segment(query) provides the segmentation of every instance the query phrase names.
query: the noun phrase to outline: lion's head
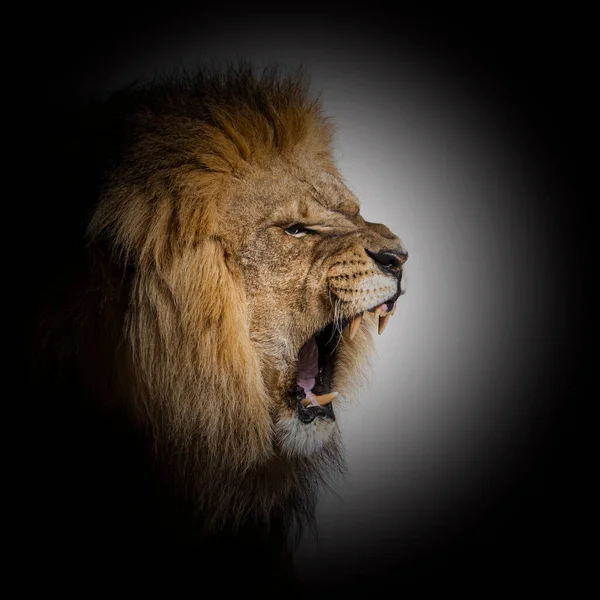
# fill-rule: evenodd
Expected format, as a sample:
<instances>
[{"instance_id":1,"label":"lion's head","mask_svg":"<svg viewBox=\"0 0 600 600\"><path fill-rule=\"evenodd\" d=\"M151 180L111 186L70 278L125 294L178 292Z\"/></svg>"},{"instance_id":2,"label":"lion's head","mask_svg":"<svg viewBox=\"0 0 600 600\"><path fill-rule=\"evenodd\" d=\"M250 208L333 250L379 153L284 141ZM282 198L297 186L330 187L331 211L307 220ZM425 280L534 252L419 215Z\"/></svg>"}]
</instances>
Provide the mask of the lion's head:
<instances>
[{"instance_id":1,"label":"lion's head","mask_svg":"<svg viewBox=\"0 0 600 600\"><path fill-rule=\"evenodd\" d=\"M116 375L118 399L126 403L136 421L150 429L158 453L212 524L311 510L316 482L341 458L335 412L357 392L367 365L374 332L382 332L394 310L401 291L402 268L407 256L399 238L383 225L366 222L360 214L358 200L344 183L331 156L332 129L300 77L280 78L270 71L259 78L244 66L220 75L208 73L160 82L124 92L107 105L118 125L112 132L117 149L88 229L90 247L97 250L101 284L95 283L100 318L109 313L117 331L110 372Z\"/></svg>"}]
</instances>

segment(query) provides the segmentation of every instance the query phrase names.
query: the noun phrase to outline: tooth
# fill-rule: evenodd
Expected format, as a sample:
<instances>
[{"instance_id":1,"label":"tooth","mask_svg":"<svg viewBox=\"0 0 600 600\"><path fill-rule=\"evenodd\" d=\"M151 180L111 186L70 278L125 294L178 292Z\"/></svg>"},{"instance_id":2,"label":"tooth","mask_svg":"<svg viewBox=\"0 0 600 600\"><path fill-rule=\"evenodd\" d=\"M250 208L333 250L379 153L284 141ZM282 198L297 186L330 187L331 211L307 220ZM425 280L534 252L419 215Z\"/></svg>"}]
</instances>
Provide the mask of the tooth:
<instances>
[{"instance_id":1,"label":"tooth","mask_svg":"<svg viewBox=\"0 0 600 600\"><path fill-rule=\"evenodd\" d=\"M396 301L393 305L392 310L390 312L391 315L394 315L396 311L397 306L397 302Z\"/></svg>"},{"instance_id":2,"label":"tooth","mask_svg":"<svg viewBox=\"0 0 600 600\"><path fill-rule=\"evenodd\" d=\"M364 315L360 314L355 317L351 322L349 326L349 339L352 340L355 336L361 323L363 316Z\"/></svg>"},{"instance_id":3,"label":"tooth","mask_svg":"<svg viewBox=\"0 0 600 600\"><path fill-rule=\"evenodd\" d=\"M378 328L378 334L381 335L384 331L393 313L389 313L379 319Z\"/></svg>"},{"instance_id":4,"label":"tooth","mask_svg":"<svg viewBox=\"0 0 600 600\"><path fill-rule=\"evenodd\" d=\"M314 394L314 399L319 405L323 405L327 404L331 401L338 396L338 392L332 392L319 396ZM307 407L314 404L310 398L306 398L301 401L301 404L305 407Z\"/></svg>"},{"instance_id":5,"label":"tooth","mask_svg":"<svg viewBox=\"0 0 600 600\"><path fill-rule=\"evenodd\" d=\"M328 403L338 396L338 392L332 392L319 396L315 395L315 399L319 405L324 405Z\"/></svg>"},{"instance_id":6,"label":"tooth","mask_svg":"<svg viewBox=\"0 0 600 600\"><path fill-rule=\"evenodd\" d=\"M380 307L377 307L374 312L375 316L378 317L381 315L381 311L382 312Z\"/></svg>"}]
</instances>

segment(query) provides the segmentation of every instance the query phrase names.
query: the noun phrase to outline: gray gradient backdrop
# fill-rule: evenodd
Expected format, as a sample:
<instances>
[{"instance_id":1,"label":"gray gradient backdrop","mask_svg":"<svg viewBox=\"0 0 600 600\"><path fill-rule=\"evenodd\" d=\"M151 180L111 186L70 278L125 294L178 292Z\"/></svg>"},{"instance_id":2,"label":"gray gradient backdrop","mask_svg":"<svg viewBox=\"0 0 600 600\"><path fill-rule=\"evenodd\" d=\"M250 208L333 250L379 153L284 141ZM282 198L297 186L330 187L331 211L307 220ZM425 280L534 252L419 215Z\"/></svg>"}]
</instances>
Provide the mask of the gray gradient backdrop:
<instances>
[{"instance_id":1,"label":"gray gradient backdrop","mask_svg":"<svg viewBox=\"0 0 600 600\"><path fill-rule=\"evenodd\" d=\"M328 114L338 126L336 153L347 183L361 201L364 218L385 223L401 237L411 256L407 264L407 291L384 335L378 338L372 385L362 393L359 403L338 414L347 450L349 474L323 493L318 510L318 540L306 535L295 560L300 576L307 581L358 573L368 565L414 554L454 536L478 518L528 460L558 405L552 393L564 380L571 350L568 333L575 317L569 299L578 286L576 273L569 264L568 237L555 193L557 185L543 148L501 90L438 39L421 35L409 27L397 31L354 19L337 28L331 19L312 25L300 15L293 19L282 16L268 21L233 18L228 25L206 26L198 16L173 21L133 37L102 68L80 82L82 90L103 93L175 66L246 58L259 66L279 63L285 70L305 66Z\"/></svg>"}]
</instances>

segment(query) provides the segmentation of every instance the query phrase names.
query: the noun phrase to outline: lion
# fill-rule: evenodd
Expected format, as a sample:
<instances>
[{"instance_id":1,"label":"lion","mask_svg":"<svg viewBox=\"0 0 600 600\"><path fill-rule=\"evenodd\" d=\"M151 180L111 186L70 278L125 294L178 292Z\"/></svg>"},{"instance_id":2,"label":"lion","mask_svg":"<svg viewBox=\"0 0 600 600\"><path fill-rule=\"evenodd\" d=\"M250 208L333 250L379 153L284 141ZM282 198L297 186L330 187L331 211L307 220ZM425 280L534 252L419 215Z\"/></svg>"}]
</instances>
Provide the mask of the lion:
<instances>
[{"instance_id":1,"label":"lion","mask_svg":"<svg viewBox=\"0 0 600 600\"><path fill-rule=\"evenodd\" d=\"M400 239L384 225L366 222L360 213L359 200L345 183L333 159L333 128L302 72L285 76L275 69L257 73L245 64L220 71L203 69L192 75L169 76L120 91L102 105L95 132L102 138L98 184L85 232L85 260L71 289L69 309L59 302L60 322L43 342L77 380L77 394L109 415L120 414L142 440L153 479L193 515L193 528L207 535L252 524L290 531L312 520L319 486L345 467L336 413L355 398L368 376L374 336L384 332L403 292L403 270L408 254ZM110 434L118 437L123 430L115 426Z\"/></svg>"}]
</instances>

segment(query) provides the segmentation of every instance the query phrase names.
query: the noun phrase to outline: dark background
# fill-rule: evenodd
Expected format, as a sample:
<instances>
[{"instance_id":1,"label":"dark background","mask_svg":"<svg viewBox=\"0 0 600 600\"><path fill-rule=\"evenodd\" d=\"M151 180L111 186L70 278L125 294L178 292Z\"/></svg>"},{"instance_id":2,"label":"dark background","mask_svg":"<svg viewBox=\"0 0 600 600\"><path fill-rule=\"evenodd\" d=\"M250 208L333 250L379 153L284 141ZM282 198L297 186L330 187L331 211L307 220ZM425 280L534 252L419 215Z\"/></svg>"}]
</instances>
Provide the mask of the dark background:
<instances>
[{"instance_id":1,"label":"dark background","mask_svg":"<svg viewBox=\"0 0 600 600\"><path fill-rule=\"evenodd\" d=\"M460 65L465 78L490 99L511 110L542 150L546 168L553 173L555 188L544 201L561 216L563 237L547 252L557 254L557 262L575 272L576 287L570 291L571 353L560 366L562 386L535 390L553 399L553 410L538 440L490 504L481 507L459 532L434 541L424 540L413 554L373 562L366 555L363 574L344 573L344 564L331 564L330 569L338 573L332 593L348 584L348 589L371 591L381 588L398 594L413 588L427 590L431 585L458 589L483 585L482 593L502 587L517 592L565 589L573 592L586 575L585 541L588 536L588 479L592 478L583 465L588 455L583 449L579 424L591 377L585 331L592 328L586 319L586 282L594 279L585 259L591 255L590 222L595 219L582 185L589 161L592 120L590 105L592 76L588 27L591 15L501 8L448 13L410 14L394 3L369 2L363 5L332 7L304 3L287 10L281 8L270 14L266 8L229 6L224 10L202 7L178 10L169 5L153 8L147 5L135 11L123 6L81 4L78 9L38 9L14 23L19 36L12 49L18 67L16 100L19 108L25 108L34 129L26 136L29 148L35 148L36 123L57 118L53 107L114 67L132 44L159 36L166 26L189 18L197 19L199 39L205 30L213 36L231 20L258 31L276 27L279 19L294 20L310 40L312 22L343 28L359 24L376 39L379 33L428 43L436 60ZM41 217L36 220L30 200L27 204L33 242L51 237ZM37 187L31 197L41 216L56 197L55 190L41 195ZM41 560L50 540L36 539L35 533L26 537L29 552ZM25 290L31 285L31 265L25 265ZM328 589L326 577L312 593ZM36 157L40 175L44 174L43 157ZM560 288L560 273L557 267L556 288Z\"/></svg>"}]
</instances>

